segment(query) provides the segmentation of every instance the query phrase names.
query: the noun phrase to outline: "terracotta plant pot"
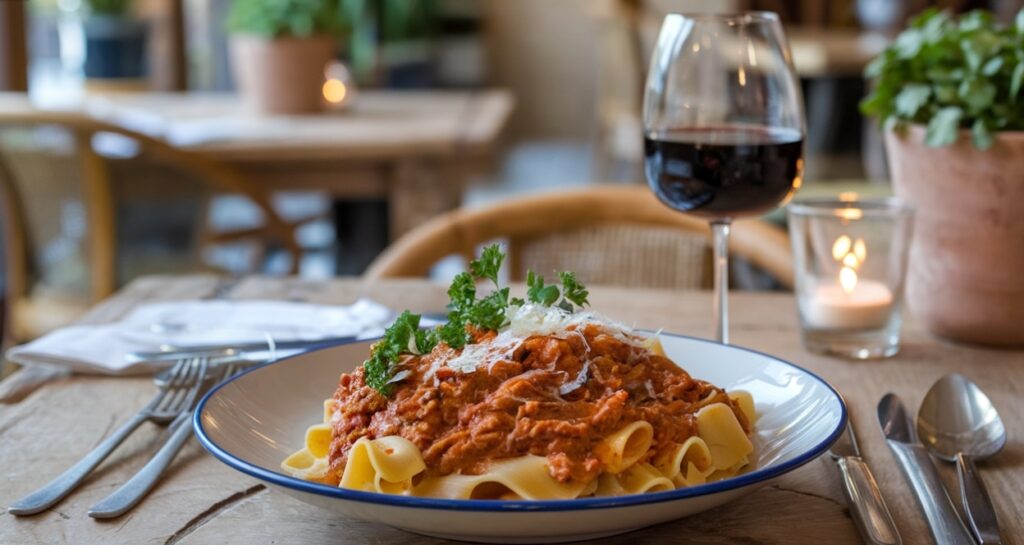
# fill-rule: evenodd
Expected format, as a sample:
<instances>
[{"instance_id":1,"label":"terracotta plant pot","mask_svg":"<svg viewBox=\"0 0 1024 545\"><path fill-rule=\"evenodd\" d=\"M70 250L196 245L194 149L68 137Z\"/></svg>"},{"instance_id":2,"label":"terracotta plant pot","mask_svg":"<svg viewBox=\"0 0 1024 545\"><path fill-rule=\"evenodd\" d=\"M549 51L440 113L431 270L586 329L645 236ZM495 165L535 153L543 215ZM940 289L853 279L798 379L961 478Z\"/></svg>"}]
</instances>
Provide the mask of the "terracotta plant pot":
<instances>
[{"instance_id":1,"label":"terracotta plant pot","mask_svg":"<svg viewBox=\"0 0 1024 545\"><path fill-rule=\"evenodd\" d=\"M230 43L232 66L236 84L248 106L256 112L272 114L299 114L319 111L323 106L322 89L325 67L334 55L334 42L332 38L323 36L304 38L285 37L273 39L240 34L231 36Z\"/></svg>"},{"instance_id":2,"label":"terracotta plant pot","mask_svg":"<svg viewBox=\"0 0 1024 545\"><path fill-rule=\"evenodd\" d=\"M931 148L924 145L925 127L912 125L903 135L893 132L886 133L886 145L896 194L916 207L915 233L910 255L907 291L907 302L913 315L933 333L959 341L1000 346L1024 346L1024 132L1001 132L990 149L982 151L973 148L968 131L963 131L956 143L947 147Z\"/></svg>"}]
</instances>

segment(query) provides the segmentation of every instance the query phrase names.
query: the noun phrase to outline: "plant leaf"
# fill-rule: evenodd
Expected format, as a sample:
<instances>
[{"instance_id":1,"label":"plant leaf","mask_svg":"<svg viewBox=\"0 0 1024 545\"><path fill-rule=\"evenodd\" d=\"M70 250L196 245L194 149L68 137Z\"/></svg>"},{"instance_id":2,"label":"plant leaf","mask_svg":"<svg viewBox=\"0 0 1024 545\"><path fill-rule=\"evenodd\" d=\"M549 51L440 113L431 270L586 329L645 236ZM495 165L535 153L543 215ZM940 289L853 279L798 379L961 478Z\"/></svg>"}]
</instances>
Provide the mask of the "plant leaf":
<instances>
[{"instance_id":1,"label":"plant leaf","mask_svg":"<svg viewBox=\"0 0 1024 545\"><path fill-rule=\"evenodd\" d=\"M921 31L916 29L908 29L899 36L894 44L898 57L904 59L909 59L915 56L920 51L924 41L924 37Z\"/></svg>"},{"instance_id":2,"label":"plant leaf","mask_svg":"<svg viewBox=\"0 0 1024 545\"><path fill-rule=\"evenodd\" d=\"M998 56L990 59L982 66L981 70L982 74L988 76L992 76L998 73L1001 68L1002 68L1004 61L1003 57Z\"/></svg>"},{"instance_id":3,"label":"plant leaf","mask_svg":"<svg viewBox=\"0 0 1024 545\"><path fill-rule=\"evenodd\" d=\"M995 86L988 81L979 79L971 78L963 81L959 87L957 93L959 97L968 107L971 112L979 112L988 108L992 105L997 93Z\"/></svg>"},{"instance_id":4,"label":"plant leaf","mask_svg":"<svg viewBox=\"0 0 1024 545\"><path fill-rule=\"evenodd\" d=\"M873 79L879 77L890 60L885 52L884 53L877 56L868 63L864 71L864 77L868 79Z\"/></svg>"},{"instance_id":5,"label":"plant leaf","mask_svg":"<svg viewBox=\"0 0 1024 545\"><path fill-rule=\"evenodd\" d=\"M931 95L931 87L926 84L909 84L895 97L895 105L897 113L907 118L913 118L921 107L926 104Z\"/></svg>"},{"instance_id":6,"label":"plant leaf","mask_svg":"<svg viewBox=\"0 0 1024 545\"><path fill-rule=\"evenodd\" d=\"M959 124L963 114L963 110L958 107L953 106L940 109L932 118L928 124L926 134L926 145L933 147L941 147L952 143L956 141L959 128Z\"/></svg>"},{"instance_id":7,"label":"plant leaf","mask_svg":"<svg viewBox=\"0 0 1024 545\"><path fill-rule=\"evenodd\" d=\"M1018 63L1015 67L1011 78L1010 95L1011 99L1016 100L1024 83L1024 63Z\"/></svg>"},{"instance_id":8,"label":"plant leaf","mask_svg":"<svg viewBox=\"0 0 1024 545\"><path fill-rule=\"evenodd\" d=\"M991 148L993 141L993 137L988 127L982 119L977 119L972 126L971 135L972 133L972 141L975 147L980 150L985 150Z\"/></svg>"}]
</instances>

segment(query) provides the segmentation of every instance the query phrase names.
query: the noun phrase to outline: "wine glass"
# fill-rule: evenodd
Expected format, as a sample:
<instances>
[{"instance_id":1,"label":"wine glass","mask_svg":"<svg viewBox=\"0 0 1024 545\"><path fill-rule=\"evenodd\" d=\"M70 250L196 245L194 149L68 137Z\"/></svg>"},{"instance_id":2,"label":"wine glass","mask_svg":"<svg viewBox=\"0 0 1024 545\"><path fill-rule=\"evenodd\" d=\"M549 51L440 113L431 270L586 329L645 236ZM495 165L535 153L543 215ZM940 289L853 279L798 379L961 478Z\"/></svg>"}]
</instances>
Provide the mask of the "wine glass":
<instances>
[{"instance_id":1,"label":"wine glass","mask_svg":"<svg viewBox=\"0 0 1024 545\"><path fill-rule=\"evenodd\" d=\"M733 218L763 214L785 203L800 186L803 167L802 153L805 130L801 93L786 39L777 15L769 12L752 12L733 15L695 15L669 14L664 20L651 60L644 94L645 172L649 185L661 201L675 210L709 219L713 237L715 302L714 309L718 341L728 344L728 239Z\"/></svg>"}]
</instances>

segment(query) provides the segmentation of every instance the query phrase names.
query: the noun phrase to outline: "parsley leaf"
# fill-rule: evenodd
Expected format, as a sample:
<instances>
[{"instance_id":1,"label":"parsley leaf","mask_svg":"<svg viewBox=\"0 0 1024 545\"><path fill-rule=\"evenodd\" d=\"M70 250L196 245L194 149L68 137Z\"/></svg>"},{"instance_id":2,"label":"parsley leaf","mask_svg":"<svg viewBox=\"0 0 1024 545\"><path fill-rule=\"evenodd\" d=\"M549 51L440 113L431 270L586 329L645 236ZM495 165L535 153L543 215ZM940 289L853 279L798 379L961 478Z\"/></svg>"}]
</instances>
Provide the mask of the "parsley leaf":
<instances>
[{"instance_id":1,"label":"parsley leaf","mask_svg":"<svg viewBox=\"0 0 1024 545\"><path fill-rule=\"evenodd\" d=\"M559 272L560 279L563 287L562 292L564 299L574 304L579 307L589 305L587 298L589 294L588 290L577 279L575 273L568 271Z\"/></svg>"},{"instance_id":2,"label":"parsley leaf","mask_svg":"<svg viewBox=\"0 0 1024 545\"><path fill-rule=\"evenodd\" d=\"M497 243L484 248L481 255L478 259L471 261L469 265L470 271L474 277L482 279L489 279L498 288L498 274L505 256Z\"/></svg>"},{"instance_id":3,"label":"parsley leaf","mask_svg":"<svg viewBox=\"0 0 1024 545\"><path fill-rule=\"evenodd\" d=\"M472 305L476 295L476 286L474 281L470 274L464 272L458 274L453 280L447 292L450 300L448 307L449 309L460 313L465 309Z\"/></svg>"},{"instance_id":4,"label":"parsley leaf","mask_svg":"<svg viewBox=\"0 0 1024 545\"><path fill-rule=\"evenodd\" d=\"M366 384L386 395L390 389L388 382L395 373L395 367L402 354L409 351L410 339L416 339L421 316L405 310L386 331L381 339L374 345L370 358L364 362L364 379Z\"/></svg>"},{"instance_id":5,"label":"parsley leaf","mask_svg":"<svg viewBox=\"0 0 1024 545\"><path fill-rule=\"evenodd\" d=\"M506 310L508 306L509 287L494 292L482 299L476 302L472 307L467 310L467 322L485 330L496 330L503 326L507 321Z\"/></svg>"},{"instance_id":6,"label":"parsley leaf","mask_svg":"<svg viewBox=\"0 0 1024 545\"><path fill-rule=\"evenodd\" d=\"M418 354L425 354L430 352L439 343L439 333L437 329L428 330L424 329L417 329L415 333L415 343Z\"/></svg>"},{"instance_id":7,"label":"parsley leaf","mask_svg":"<svg viewBox=\"0 0 1024 545\"><path fill-rule=\"evenodd\" d=\"M448 314L448 322L436 329L439 340L443 341L449 346L454 349L460 349L471 341L471 337L465 328L466 324L461 314L457 312L453 311Z\"/></svg>"},{"instance_id":8,"label":"parsley leaf","mask_svg":"<svg viewBox=\"0 0 1024 545\"><path fill-rule=\"evenodd\" d=\"M528 269L527 278L527 299L532 302L546 306L551 306L559 299L560 292L557 286L553 285L545 285L544 278Z\"/></svg>"}]
</instances>

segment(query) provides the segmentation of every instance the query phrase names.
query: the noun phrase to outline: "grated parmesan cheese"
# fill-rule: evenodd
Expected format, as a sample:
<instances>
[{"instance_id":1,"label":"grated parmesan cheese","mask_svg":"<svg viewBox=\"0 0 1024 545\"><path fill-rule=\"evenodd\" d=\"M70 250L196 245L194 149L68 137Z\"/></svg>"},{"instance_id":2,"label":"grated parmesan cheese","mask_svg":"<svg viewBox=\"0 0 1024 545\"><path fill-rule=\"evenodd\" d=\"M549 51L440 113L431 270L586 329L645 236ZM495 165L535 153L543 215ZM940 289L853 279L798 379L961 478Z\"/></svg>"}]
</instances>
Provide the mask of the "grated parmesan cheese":
<instances>
[{"instance_id":1,"label":"grated parmesan cheese","mask_svg":"<svg viewBox=\"0 0 1024 545\"><path fill-rule=\"evenodd\" d=\"M466 345L458 356L446 360L445 365L458 372L469 373L476 371L485 364L493 365L499 361L511 359L516 349L528 338L534 336L552 336L583 335L576 329L588 325L597 325L606 333L625 343L641 348L646 348L648 341L635 335L630 327L589 312L581 312L571 313L559 308L529 303L522 306L509 308L509 324L501 329L497 336L488 342ZM436 369L432 368L427 374L432 377Z\"/></svg>"}]
</instances>

